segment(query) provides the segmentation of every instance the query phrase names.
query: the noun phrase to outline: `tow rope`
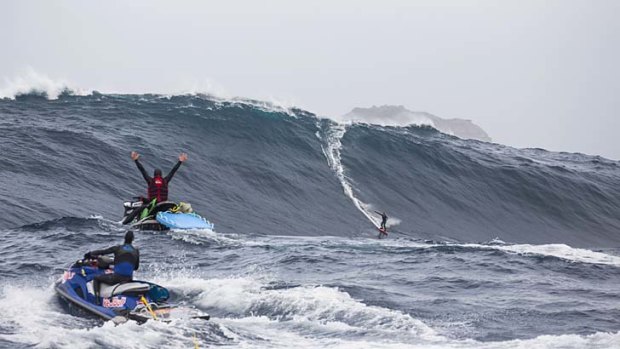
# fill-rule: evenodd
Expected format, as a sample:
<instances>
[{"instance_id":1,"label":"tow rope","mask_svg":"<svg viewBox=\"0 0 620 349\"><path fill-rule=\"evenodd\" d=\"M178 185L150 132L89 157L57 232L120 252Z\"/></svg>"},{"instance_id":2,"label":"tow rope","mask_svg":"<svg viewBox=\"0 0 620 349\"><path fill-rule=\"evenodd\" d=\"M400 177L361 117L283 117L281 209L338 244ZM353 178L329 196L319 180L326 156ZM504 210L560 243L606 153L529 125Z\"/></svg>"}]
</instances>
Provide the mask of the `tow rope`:
<instances>
[{"instance_id":1,"label":"tow rope","mask_svg":"<svg viewBox=\"0 0 620 349\"><path fill-rule=\"evenodd\" d=\"M194 343L194 347L195 349L199 349L199 346L197 338L195 333L194 332L193 339Z\"/></svg>"},{"instance_id":2,"label":"tow rope","mask_svg":"<svg viewBox=\"0 0 620 349\"><path fill-rule=\"evenodd\" d=\"M141 296L141 301L145 306L153 318L153 319L157 320L157 317L155 313L152 309L150 305L144 296Z\"/></svg>"}]
</instances>

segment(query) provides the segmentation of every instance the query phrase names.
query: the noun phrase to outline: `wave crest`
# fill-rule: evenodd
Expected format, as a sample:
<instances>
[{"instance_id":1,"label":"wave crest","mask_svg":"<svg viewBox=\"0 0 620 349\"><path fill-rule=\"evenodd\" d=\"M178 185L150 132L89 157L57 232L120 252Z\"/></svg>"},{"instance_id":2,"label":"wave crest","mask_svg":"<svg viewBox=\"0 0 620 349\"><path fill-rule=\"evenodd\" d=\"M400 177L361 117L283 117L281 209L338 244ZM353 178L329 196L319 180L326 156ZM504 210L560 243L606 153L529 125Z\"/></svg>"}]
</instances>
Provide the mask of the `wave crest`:
<instances>
[{"instance_id":1,"label":"wave crest","mask_svg":"<svg viewBox=\"0 0 620 349\"><path fill-rule=\"evenodd\" d=\"M29 95L40 96L52 100L58 99L61 95L76 95L83 96L92 94L92 91L78 88L74 86L66 80L62 79L53 79L46 75L38 73L33 68L28 68L24 73L11 79L5 79L4 87L0 89L0 99L14 99L21 96Z\"/></svg>"}]
</instances>

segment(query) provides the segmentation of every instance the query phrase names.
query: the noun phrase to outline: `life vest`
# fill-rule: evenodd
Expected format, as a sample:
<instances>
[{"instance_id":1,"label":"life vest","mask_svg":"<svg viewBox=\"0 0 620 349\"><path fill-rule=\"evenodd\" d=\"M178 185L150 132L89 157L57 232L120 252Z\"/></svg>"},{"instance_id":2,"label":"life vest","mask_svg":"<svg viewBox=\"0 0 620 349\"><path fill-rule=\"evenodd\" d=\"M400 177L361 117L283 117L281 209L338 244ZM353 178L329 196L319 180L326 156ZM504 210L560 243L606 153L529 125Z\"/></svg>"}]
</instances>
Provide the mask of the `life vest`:
<instances>
[{"instance_id":1,"label":"life vest","mask_svg":"<svg viewBox=\"0 0 620 349\"><path fill-rule=\"evenodd\" d=\"M155 198L157 199L157 202L167 201L168 197L168 183L164 178L160 176L156 176L149 182L148 187L148 200L150 201Z\"/></svg>"},{"instance_id":2,"label":"life vest","mask_svg":"<svg viewBox=\"0 0 620 349\"><path fill-rule=\"evenodd\" d=\"M137 263L139 254L138 250L134 248L131 244L126 244L119 246L115 252L114 265L114 273L122 276L133 277L133 272Z\"/></svg>"}]
</instances>

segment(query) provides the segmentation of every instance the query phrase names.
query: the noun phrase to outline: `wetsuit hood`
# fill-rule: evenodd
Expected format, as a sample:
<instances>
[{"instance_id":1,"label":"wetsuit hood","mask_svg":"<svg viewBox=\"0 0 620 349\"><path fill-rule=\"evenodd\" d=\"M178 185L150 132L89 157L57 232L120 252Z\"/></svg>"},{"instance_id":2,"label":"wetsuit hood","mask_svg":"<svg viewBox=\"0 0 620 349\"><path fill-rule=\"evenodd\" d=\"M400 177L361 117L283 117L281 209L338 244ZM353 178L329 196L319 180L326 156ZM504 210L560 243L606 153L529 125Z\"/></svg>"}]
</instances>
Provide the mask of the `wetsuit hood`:
<instances>
[{"instance_id":1,"label":"wetsuit hood","mask_svg":"<svg viewBox=\"0 0 620 349\"><path fill-rule=\"evenodd\" d=\"M133 231L129 230L125 235L124 240L125 240L125 244L130 244L132 243L134 239L134 235Z\"/></svg>"}]
</instances>

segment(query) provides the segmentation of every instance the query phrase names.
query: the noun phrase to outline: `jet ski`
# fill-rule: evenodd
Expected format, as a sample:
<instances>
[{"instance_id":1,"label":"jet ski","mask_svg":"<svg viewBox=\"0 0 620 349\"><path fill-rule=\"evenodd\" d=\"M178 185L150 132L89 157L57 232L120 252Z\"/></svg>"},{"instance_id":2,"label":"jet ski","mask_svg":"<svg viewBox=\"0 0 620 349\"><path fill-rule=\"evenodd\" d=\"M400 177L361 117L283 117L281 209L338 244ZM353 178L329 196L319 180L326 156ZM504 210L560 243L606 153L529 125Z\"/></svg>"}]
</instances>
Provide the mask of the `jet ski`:
<instances>
[{"instance_id":1,"label":"jet ski","mask_svg":"<svg viewBox=\"0 0 620 349\"><path fill-rule=\"evenodd\" d=\"M190 204L181 202L177 204L169 201L159 202L154 201L146 202L142 197L134 197L133 200L124 202L124 215L122 220L122 224L130 225L132 229L142 230L163 231L171 229L214 229L214 224L194 212Z\"/></svg>"},{"instance_id":2,"label":"jet ski","mask_svg":"<svg viewBox=\"0 0 620 349\"><path fill-rule=\"evenodd\" d=\"M111 266L112 260L108 257L99 257L95 259L84 259L76 261L55 284L54 288L59 295L68 302L104 319L120 323L132 320L142 323L150 319L168 321L174 318L188 317L208 320L210 316L191 308L184 308L168 303L169 292L166 288L147 281L132 281L113 285L101 284L99 302L95 301L93 282L95 276L112 272Z\"/></svg>"}]
</instances>

